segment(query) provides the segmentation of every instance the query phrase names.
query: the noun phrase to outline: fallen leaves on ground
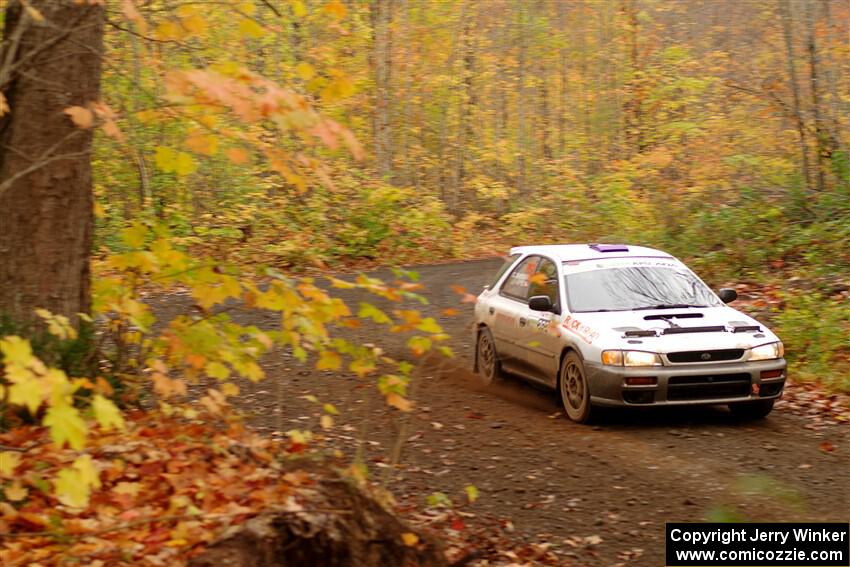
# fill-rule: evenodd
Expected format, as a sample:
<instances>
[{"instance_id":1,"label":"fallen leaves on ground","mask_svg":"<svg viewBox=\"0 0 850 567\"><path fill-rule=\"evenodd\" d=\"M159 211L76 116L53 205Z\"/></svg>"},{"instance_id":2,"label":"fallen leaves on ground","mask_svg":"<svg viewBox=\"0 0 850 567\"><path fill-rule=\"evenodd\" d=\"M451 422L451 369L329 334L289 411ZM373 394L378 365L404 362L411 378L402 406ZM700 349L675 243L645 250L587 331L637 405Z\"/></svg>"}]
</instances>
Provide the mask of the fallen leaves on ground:
<instances>
[{"instance_id":1,"label":"fallen leaves on ground","mask_svg":"<svg viewBox=\"0 0 850 567\"><path fill-rule=\"evenodd\" d=\"M52 564L69 555L86 564L137 564L144 558L145 564L178 565L227 528L277 506L292 505L303 486L311 484L308 477L284 475L280 460L288 455L289 441L275 441L258 436L235 422L214 424L169 418L159 414L136 412L128 414L128 430L121 434L98 432L84 451L59 450L48 440L45 428L25 427L0 435L0 445L15 449L0 482L7 501L0 503L0 562L5 566ZM53 494L57 471L82 455L92 462L100 483L86 508L75 508Z\"/></svg>"}]
</instances>

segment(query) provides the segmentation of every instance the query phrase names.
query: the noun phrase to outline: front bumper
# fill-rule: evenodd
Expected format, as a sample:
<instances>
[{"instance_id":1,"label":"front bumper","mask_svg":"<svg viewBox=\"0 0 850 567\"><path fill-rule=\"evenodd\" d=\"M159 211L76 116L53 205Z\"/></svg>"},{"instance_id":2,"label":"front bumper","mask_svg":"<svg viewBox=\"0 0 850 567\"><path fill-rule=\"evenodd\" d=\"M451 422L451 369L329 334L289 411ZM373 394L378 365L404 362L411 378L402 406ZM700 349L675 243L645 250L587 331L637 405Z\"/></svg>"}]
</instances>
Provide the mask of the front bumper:
<instances>
[{"instance_id":1,"label":"front bumper","mask_svg":"<svg viewBox=\"0 0 850 567\"><path fill-rule=\"evenodd\" d=\"M716 404L734 403L780 398L787 375L785 359L764 361L708 364L680 364L669 366L634 368L607 366L598 363L584 362L593 404L603 406L624 406ZM656 377L656 383L651 385L626 385L625 380L630 377ZM775 377L762 377L762 373L775 374L778 369L782 374Z\"/></svg>"}]
</instances>

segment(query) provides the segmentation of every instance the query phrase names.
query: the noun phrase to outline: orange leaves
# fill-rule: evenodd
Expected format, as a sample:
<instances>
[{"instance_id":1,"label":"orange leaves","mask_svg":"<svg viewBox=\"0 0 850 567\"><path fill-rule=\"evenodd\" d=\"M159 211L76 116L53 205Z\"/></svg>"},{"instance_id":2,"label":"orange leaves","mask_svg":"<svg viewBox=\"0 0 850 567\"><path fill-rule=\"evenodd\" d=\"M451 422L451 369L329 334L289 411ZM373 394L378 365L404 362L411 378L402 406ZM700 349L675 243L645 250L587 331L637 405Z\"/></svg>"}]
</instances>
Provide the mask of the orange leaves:
<instances>
[{"instance_id":1,"label":"orange leaves","mask_svg":"<svg viewBox=\"0 0 850 567\"><path fill-rule=\"evenodd\" d=\"M229 148L225 150L225 154L232 163L236 165L242 165L246 164L249 160L249 154L243 149L233 147L235 148Z\"/></svg>"},{"instance_id":2,"label":"orange leaves","mask_svg":"<svg viewBox=\"0 0 850 567\"><path fill-rule=\"evenodd\" d=\"M398 409L404 412L408 412L412 410L412 402L396 393L391 392L386 396L386 400L389 405Z\"/></svg>"},{"instance_id":3,"label":"orange leaves","mask_svg":"<svg viewBox=\"0 0 850 567\"><path fill-rule=\"evenodd\" d=\"M135 0L123 0L121 6L124 17L129 21L133 23L137 26L140 33L145 34L147 31L147 24L138 9Z\"/></svg>"},{"instance_id":4,"label":"orange leaves","mask_svg":"<svg viewBox=\"0 0 850 567\"><path fill-rule=\"evenodd\" d=\"M341 367L342 359L338 353L331 351L321 351L315 367L319 370L337 370Z\"/></svg>"},{"instance_id":5,"label":"orange leaves","mask_svg":"<svg viewBox=\"0 0 850 567\"><path fill-rule=\"evenodd\" d=\"M341 19L345 17L347 12L346 6L339 0L330 0L322 9L323 12L337 19Z\"/></svg>"},{"instance_id":6,"label":"orange leaves","mask_svg":"<svg viewBox=\"0 0 850 567\"><path fill-rule=\"evenodd\" d=\"M87 564L114 564L116 549L121 550L123 562L142 565L155 556L165 557L164 564L179 564L182 551L210 541L224 528L252 516L268 506L297 504L290 499L303 487L309 487L314 480L303 471L281 475L276 458L286 455L285 444L263 439L234 425L226 429L138 412L130 420L127 434L121 438L101 433L93 435L85 455L79 456L70 451L57 451L46 442L44 430L30 429L28 450L19 454L15 479L0 483L0 530L15 533L15 538L0 538L0 562L4 564L59 564L73 553L85 554ZM0 433L0 444L9 445L24 431ZM309 433L299 432L292 439L303 447L310 441ZM34 534L44 531L55 532L57 538Z\"/></svg>"},{"instance_id":7,"label":"orange leaves","mask_svg":"<svg viewBox=\"0 0 850 567\"><path fill-rule=\"evenodd\" d=\"M461 303L475 303L477 300L476 296L468 292L465 287L458 285L451 285L450 288L457 294L461 296Z\"/></svg>"},{"instance_id":8,"label":"orange leaves","mask_svg":"<svg viewBox=\"0 0 850 567\"><path fill-rule=\"evenodd\" d=\"M80 106L73 106L65 108L63 112L70 118L74 125L81 129L88 129L92 127L97 123L103 130L105 134L119 141L123 141L124 137L117 125L117 114L107 105L101 101L94 101L89 103L86 107ZM0 104L0 109L2 109L2 104Z\"/></svg>"},{"instance_id":9,"label":"orange leaves","mask_svg":"<svg viewBox=\"0 0 850 567\"><path fill-rule=\"evenodd\" d=\"M197 153L209 156L213 155L217 152L219 140L216 136L209 134L204 134L198 131L194 131L188 136L184 142L184 145L188 148Z\"/></svg>"},{"instance_id":10,"label":"orange leaves","mask_svg":"<svg viewBox=\"0 0 850 567\"><path fill-rule=\"evenodd\" d=\"M64 113L69 116L76 127L83 129L89 129L94 123L94 113L89 109L79 106L73 106L65 109Z\"/></svg>"}]
</instances>

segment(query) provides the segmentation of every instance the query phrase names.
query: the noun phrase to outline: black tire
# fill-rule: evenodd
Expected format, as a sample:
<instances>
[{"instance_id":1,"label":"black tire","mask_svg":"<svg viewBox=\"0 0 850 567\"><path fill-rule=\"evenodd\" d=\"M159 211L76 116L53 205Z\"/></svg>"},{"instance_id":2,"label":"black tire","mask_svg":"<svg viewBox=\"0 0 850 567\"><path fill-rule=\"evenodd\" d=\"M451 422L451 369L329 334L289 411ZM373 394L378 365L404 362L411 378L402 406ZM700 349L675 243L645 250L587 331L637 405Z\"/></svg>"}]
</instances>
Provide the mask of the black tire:
<instances>
[{"instance_id":1,"label":"black tire","mask_svg":"<svg viewBox=\"0 0 850 567\"><path fill-rule=\"evenodd\" d=\"M732 404L728 404L730 412L737 418L743 420L757 420L765 418L772 411L775 400L772 399L768 400L760 400L756 401Z\"/></svg>"},{"instance_id":2,"label":"black tire","mask_svg":"<svg viewBox=\"0 0 850 567\"><path fill-rule=\"evenodd\" d=\"M479 331L478 338L478 342L476 350L478 374L485 385L490 385L504 377L504 374L494 340L492 335L488 328L484 327Z\"/></svg>"},{"instance_id":3,"label":"black tire","mask_svg":"<svg viewBox=\"0 0 850 567\"><path fill-rule=\"evenodd\" d=\"M591 422L592 407L589 387L581 358L576 353L571 351L564 356L558 376L558 392L565 412L568 418L578 423L587 423Z\"/></svg>"}]
</instances>

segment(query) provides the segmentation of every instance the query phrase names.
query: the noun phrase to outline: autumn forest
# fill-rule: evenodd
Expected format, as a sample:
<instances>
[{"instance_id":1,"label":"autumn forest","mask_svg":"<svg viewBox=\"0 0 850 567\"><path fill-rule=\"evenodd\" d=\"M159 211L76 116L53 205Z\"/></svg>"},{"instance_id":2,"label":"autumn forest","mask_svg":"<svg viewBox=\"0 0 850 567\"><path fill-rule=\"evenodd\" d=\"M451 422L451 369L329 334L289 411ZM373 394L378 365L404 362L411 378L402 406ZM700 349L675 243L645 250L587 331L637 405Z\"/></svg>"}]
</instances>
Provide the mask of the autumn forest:
<instances>
[{"instance_id":1,"label":"autumn forest","mask_svg":"<svg viewBox=\"0 0 850 567\"><path fill-rule=\"evenodd\" d=\"M663 548L615 526L618 519L665 521L793 520L813 516L847 456L847 442L832 444L850 417L850 5L843 0L0 0L0 562L4 565L221 565L265 565L658 564ZM512 245L621 241L664 249L684 261L712 288L736 288L740 307L782 336L791 382L777 429L748 429L735 447L789 443L789 461L816 449L781 482L758 461L752 474L735 471L724 494L676 485L687 505L665 511L639 499L625 511L604 498L576 505L574 493L532 495L514 485L522 476L530 486L549 468L570 467L603 446L617 447L622 470L666 460L606 431L589 430L563 463L527 460L496 469L475 452L485 446L524 447L562 418L536 390L511 383L489 394L467 376L470 305ZM656 431L699 429L732 444L735 429L723 414L692 425L689 417L652 417L641 441L654 447ZM788 479L809 469L826 479L818 488ZM674 433L657 442L685 455L689 444ZM613 429L644 425L644 417L613 417ZM759 509L758 499L779 492L793 496ZM729 467L725 455L710 467Z\"/></svg>"}]
</instances>

